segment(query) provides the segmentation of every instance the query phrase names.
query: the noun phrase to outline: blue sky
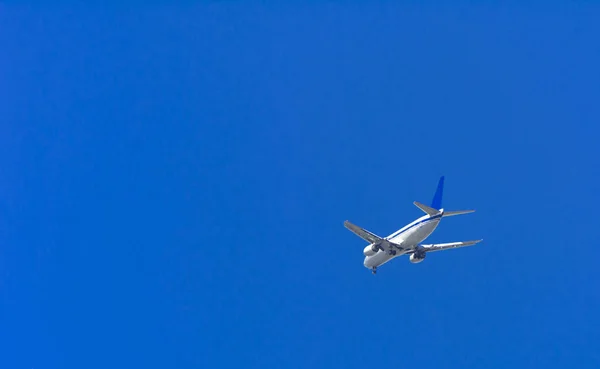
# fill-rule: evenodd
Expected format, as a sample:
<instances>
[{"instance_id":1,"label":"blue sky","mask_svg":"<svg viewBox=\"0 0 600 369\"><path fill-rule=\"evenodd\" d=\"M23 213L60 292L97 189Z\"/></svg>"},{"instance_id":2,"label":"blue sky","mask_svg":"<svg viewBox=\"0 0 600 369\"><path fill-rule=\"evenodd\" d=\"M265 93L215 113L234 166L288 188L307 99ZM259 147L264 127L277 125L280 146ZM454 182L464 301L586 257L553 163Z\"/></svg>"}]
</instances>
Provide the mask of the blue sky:
<instances>
[{"instance_id":1,"label":"blue sky","mask_svg":"<svg viewBox=\"0 0 600 369\"><path fill-rule=\"evenodd\" d=\"M443 368L598 368L600 364L600 292L598 219L600 90L600 7L584 2L571 6L413 5L364 4L156 6L116 9L0 6L0 366L4 368ZM382 267L375 277L362 266L364 242L341 226L346 218L378 234L389 234L422 214L411 202L430 202L440 175L446 175L444 206L448 209L476 208L476 214L446 219L427 241L444 242L483 238L485 242L475 247L433 254L416 266L403 257Z\"/></svg>"}]
</instances>

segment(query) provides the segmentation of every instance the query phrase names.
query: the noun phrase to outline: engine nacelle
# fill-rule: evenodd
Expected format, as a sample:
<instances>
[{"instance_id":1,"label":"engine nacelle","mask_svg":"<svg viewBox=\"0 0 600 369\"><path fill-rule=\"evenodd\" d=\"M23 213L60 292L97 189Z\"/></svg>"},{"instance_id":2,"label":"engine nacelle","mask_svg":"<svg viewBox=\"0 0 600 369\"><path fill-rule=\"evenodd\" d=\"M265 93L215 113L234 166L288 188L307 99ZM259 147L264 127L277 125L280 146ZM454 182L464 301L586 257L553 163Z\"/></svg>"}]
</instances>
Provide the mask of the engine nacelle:
<instances>
[{"instance_id":1,"label":"engine nacelle","mask_svg":"<svg viewBox=\"0 0 600 369\"><path fill-rule=\"evenodd\" d=\"M411 263L418 263L422 262L425 258L426 254L424 253L414 253L410 255L409 259Z\"/></svg>"},{"instance_id":2,"label":"engine nacelle","mask_svg":"<svg viewBox=\"0 0 600 369\"><path fill-rule=\"evenodd\" d=\"M378 249L379 248L375 245L369 245L364 248L363 253L366 256L371 256L377 253Z\"/></svg>"}]
</instances>

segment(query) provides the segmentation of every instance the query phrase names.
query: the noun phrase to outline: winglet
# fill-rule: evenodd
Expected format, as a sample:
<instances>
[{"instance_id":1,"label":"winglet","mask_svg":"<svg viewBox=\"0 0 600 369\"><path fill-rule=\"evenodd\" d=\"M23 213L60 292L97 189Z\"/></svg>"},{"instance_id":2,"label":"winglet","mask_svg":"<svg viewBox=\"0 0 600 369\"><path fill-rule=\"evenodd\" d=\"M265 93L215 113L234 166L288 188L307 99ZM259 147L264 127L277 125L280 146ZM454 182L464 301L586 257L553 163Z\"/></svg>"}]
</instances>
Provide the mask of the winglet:
<instances>
[{"instance_id":1,"label":"winglet","mask_svg":"<svg viewBox=\"0 0 600 369\"><path fill-rule=\"evenodd\" d=\"M442 207L443 188L444 186L444 176L441 176L439 180L437 188L431 204L431 207L435 209L441 209Z\"/></svg>"}]
</instances>

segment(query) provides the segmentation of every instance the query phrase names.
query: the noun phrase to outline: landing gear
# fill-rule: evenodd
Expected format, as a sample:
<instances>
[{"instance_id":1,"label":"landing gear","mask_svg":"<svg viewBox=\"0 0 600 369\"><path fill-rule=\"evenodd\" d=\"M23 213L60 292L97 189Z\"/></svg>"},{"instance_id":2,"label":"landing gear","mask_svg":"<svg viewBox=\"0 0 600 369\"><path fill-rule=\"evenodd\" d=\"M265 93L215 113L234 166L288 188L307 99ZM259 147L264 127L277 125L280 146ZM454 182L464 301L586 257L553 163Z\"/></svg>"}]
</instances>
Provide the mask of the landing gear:
<instances>
[{"instance_id":1,"label":"landing gear","mask_svg":"<svg viewBox=\"0 0 600 369\"><path fill-rule=\"evenodd\" d=\"M388 253L390 255L396 255L397 251L396 253L396 250L388 250L387 254Z\"/></svg>"},{"instance_id":2,"label":"landing gear","mask_svg":"<svg viewBox=\"0 0 600 369\"><path fill-rule=\"evenodd\" d=\"M372 269L372 274L375 275L377 270L376 266L375 268L374 266Z\"/></svg>"}]
</instances>

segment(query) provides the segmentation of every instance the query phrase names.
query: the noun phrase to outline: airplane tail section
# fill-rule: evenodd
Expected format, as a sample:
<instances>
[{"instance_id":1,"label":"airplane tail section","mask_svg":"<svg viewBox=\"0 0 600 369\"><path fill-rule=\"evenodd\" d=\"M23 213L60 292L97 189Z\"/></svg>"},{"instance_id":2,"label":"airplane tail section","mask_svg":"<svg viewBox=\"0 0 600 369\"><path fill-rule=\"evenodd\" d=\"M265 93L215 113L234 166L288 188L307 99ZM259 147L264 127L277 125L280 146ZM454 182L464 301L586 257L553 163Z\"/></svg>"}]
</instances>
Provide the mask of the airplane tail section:
<instances>
[{"instance_id":1,"label":"airplane tail section","mask_svg":"<svg viewBox=\"0 0 600 369\"><path fill-rule=\"evenodd\" d=\"M428 206L419 202L415 201L414 204L416 206L420 209L427 214L431 216L438 215L442 207L442 201L444 182L444 176L440 177L436 191L432 200L431 206Z\"/></svg>"},{"instance_id":2,"label":"airplane tail section","mask_svg":"<svg viewBox=\"0 0 600 369\"><path fill-rule=\"evenodd\" d=\"M447 211L443 211L442 206L442 202L444 183L444 176L441 176L439 180L437 188L430 207L420 203L414 201L414 204L426 213L431 216L439 214L442 210L442 217L446 217L465 214L471 213L476 210L469 210Z\"/></svg>"},{"instance_id":3,"label":"airplane tail section","mask_svg":"<svg viewBox=\"0 0 600 369\"><path fill-rule=\"evenodd\" d=\"M443 194L444 180L444 176L441 176L439 180L437 188L431 204L431 208L438 209L442 209L442 200Z\"/></svg>"}]
</instances>

